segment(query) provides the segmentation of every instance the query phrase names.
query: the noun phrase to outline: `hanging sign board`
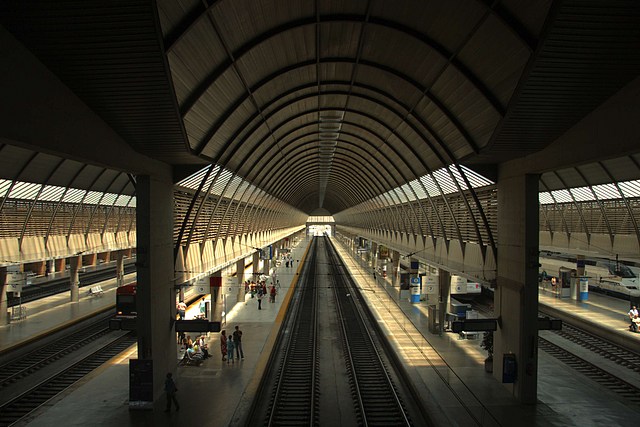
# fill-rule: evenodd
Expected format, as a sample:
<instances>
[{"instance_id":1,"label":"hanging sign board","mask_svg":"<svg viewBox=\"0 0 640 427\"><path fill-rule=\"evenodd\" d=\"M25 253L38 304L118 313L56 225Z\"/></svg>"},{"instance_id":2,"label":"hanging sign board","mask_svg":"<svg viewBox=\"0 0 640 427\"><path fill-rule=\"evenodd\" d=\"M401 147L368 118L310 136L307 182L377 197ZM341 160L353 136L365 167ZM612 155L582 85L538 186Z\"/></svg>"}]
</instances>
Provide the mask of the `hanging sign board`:
<instances>
[{"instance_id":1,"label":"hanging sign board","mask_svg":"<svg viewBox=\"0 0 640 427\"><path fill-rule=\"evenodd\" d=\"M232 276L229 276L224 278L224 286L227 291L227 293L232 293L238 286L237 278Z\"/></svg>"},{"instance_id":2,"label":"hanging sign board","mask_svg":"<svg viewBox=\"0 0 640 427\"><path fill-rule=\"evenodd\" d=\"M7 272L7 292L22 292L23 285L26 285L27 279L27 274L19 272Z\"/></svg>"},{"instance_id":3,"label":"hanging sign board","mask_svg":"<svg viewBox=\"0 0 640 427\"><path fill-rule=\"evenodd\" d=\"M208 277L204 278L198 279L195 285L195 290L197 294L201 295L205 295L210 293L210 281Z\"/></svg>"},{"instance_id":4,"label":"hanging sign board","mask_svg":"<svg viewBox=\"0 0 640 427\"><path fill-rule=\"evenodd\" d=\"M465 277L453 275L451 277L450 294L454 295L455 294L467 294L467 281Z\"/></svg>"},{"instance_id":5,"label":"hanging sign board","mask_svg":"<svg viewBox=\"0 0 640 427\"><path fill-rule=\"evenodd\" d=\"M423 284L423 290L425 294L430 295L438 295L439 291L438 280L438 276L428 275L427 275Z\"/></svg>"}]
</instances>

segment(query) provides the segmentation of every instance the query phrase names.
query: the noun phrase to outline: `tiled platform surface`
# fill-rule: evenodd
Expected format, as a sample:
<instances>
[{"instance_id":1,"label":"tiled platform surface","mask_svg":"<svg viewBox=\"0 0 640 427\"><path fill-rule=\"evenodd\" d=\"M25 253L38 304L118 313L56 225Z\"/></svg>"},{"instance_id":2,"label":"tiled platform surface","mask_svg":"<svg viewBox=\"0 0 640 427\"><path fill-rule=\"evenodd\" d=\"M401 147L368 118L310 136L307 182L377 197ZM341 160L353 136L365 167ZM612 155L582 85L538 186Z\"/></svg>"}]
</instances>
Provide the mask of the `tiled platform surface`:
<instances>
[{"instance_id":1,"label":"tiled platform surface","mask_svg":"<svg viewBox=\"0 0 640 427\"><path fill-rule=\"evenodd\" d=\"M509 426L635 426L640 415L640 408L629 406L612 393L605 390L541 351L539 358L538 404L529 406L517 404L508 389L483 370L484 353L479 347L479 340L460 340L456 334L433 335L427 331L426 305L397 300L397 291L379 278L376 283L368 270L335 241L369 304L378 314L382 326L404 360L416 387L425 398L435 423L440 426L502 425ZM245 360L228 365L218 358L218 334L211 334L210 347L214 356L199 367L179 367L177 379L181 412L167 414L162 411L162 404L153 412L128 411L128 357L135 357L135 348L130 354L99 370L42 408L31 421L32 426L71 425L130 426L169 426L195 423L204 426L244 426L244 418L257 387L258 374L265 364L281 311L284 294L289 291L297 268L292 269L278 268L278 274L282 289L274 305L263 300L263 310L258 311L256 301L248 298L244 304L237 304L229 315L228 331L238 324L244 333ZM580 303L556 298L541 291L540 301L574 312L603 323L623 334L626 327L624 315L628 309L628 303L592 295L589 301ZM304 241L293 251L294 259L300 259L309 241Z\"/></svg>"}]
</instances>

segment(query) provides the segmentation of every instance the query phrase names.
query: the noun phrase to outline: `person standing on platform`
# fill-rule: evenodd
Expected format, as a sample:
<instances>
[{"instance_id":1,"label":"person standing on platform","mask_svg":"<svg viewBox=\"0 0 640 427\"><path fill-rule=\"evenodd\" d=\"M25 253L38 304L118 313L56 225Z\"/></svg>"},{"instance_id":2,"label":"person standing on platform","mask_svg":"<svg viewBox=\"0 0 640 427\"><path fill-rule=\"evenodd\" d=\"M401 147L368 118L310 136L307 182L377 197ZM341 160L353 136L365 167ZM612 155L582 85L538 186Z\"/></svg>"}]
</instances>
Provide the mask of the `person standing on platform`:
<instances>
[{"instance_id":1,"label":"person standing on platform","mask_svg":"<svg viewBox=\"0 0 640 427\"><path fill-rule=\"evenodd\" d=\"M175 394L178 390L172 377L172 373L168 372L166 376L164 388L166 395L166 407L165 412L170 412L172 401L175 405L176 411L180 411L180 406L176 398Z\"/></svg>"},{"instance_id":2,"label":"person standing on platform","mask_svg":"<svg viewBox=\"0 0 640 427\"><path fill-rule=\"evenodd\" d=\"M271 303L275 303L276 293L277 293L275 285L272 285L270 291L270 301Z\"/></svg>"},{"instance_id":3,"label":"person standing on platform","mask_svg":"<svg viewBox=\"0 0 640 427\"><path fill-rule=\"evenodd\" d=\"M257 296L258 306L258 310L261 310L262 297L262 293L260 291Z\"/></svg>"},{"instance_id":4,"label":"person standing on platform","mask_svg":"<svg viewBox=\"0 0 640 427\"><path fill-rule=\"evenodd\" d=\"M242 336L243 334L238 325L235 326L235 330L233 333L234 341L236 345L236 349L238 357L238 359L244 359L244 356L242 344Z\"/></svg>"},{"instance_id":5,"label":"person standing on platform","mask_svg":"<svg viewBox=\"0 0 640 427\"><path fill-rule=\"evenodd\" d=\"M203 297L199 304L199 309L200 317L204 319L205 317L206 319L206 305L205 298Z\"/></svg>"},{"instance_id":6,"label":"person standing on platform","mask_svg":"<svg viewBox=\"0 0 640 427\"><path fill-rule=\"evenodd\" d=\"M227 339L227 363L234 363L234 359L235 345L234 341L233 336L234 335L230 334Z\"/></svg>"},{"instance_id":7,"label":"person standing on platform","mask_svg":"<svg viewBox=\"0 0 640 427\"><path fill-rule=\"evenodd\" d=\"M183 320L185 318L186 308L187 308L185 303L183 302L185 301L180 301L177 305L179 320Z\"/></svg>"},{"instance_id":8,"label":"person standing on platform","mask_svg":"<svg viewBox=\"0 0 640 427\"><path fill-rule=\"evenodd\" d=\"M227 345L227 341L226 330L221 330L220 342L222 358L222 361L226 361L227 354L228 350Z\"/></svg>"}]
</instances>

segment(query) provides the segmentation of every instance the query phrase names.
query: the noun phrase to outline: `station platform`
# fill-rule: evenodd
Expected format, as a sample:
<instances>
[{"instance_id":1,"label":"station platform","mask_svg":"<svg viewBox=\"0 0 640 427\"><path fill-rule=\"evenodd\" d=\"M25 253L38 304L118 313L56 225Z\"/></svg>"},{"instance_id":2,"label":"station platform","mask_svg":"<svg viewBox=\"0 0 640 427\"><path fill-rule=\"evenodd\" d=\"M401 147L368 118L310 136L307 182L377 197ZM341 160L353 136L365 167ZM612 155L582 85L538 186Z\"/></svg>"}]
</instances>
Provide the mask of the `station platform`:
<instances>
[{"instance_id":1,"label":"station platform","mask_svg":"<svg viewBox=\"0 0 640 427\"><path fill-rule=\"evenodd\" d=\"M518 404L507 388L484 370L485 353L479 346L480 339L462 339L458 334L446 333L441 336L427 331L427 308L425 303L414 303L398 298L398 290L379 277L375 280L370 269L361 260L334 239L337 247L372 310L377 314L381 326L404 362L416 389L425 399L431 416L437 426L591 426L602 425L631 426L637 424L640 408L632 406L540 350L539 359L538 403L534 406ZM209 350L213 356L198 367L192 366L178 367L175 380L179 390L177 397L181 406L180 412L163 413L165 399L160 399L153 411L130 411L128 404L128 359L137 357L135 347L74 385L34 413L28 421L28 426L48 426L58 424L68 426L169 426L195 423L206 426L243 426L272 346L295 282L309 239L301 241L292 251L293 258L300 261L291 268L278 267L277 272L281 287L274 305L263 299L263 310L257 310L257 301L247 296L244 303L237 303L229 313L225 328L229 333L237 324L243 332L244 360L229 363L221 361L218 332L209 335ZM560 299L541 291L540 302L592 319L634 339L640 339L640 335L625 331L628 303L591 294L587 303Z\"/></svg>"},{"instance_id":2,"label":"station platform","mask_svg":"<svg viewBox=\"0 0 640 427\"><path fill-rule=\"evenodd\" d=\"M115 294L117 286L116 278L101 282L103 294L99 296L89 295L89 287L80 288L79 301L75 303L70 302L70 292L64 292L51 296L22 304L26 314L26 318L0 326L0 354L5 353L13 348L18 347L61 329L90 317L115 305ZM135 282L136 274L132 273L124 276L125 283ZM54 280L56 272L45 278L41 278L40 283L49 280Z\"/></svg>"}]
</instances>

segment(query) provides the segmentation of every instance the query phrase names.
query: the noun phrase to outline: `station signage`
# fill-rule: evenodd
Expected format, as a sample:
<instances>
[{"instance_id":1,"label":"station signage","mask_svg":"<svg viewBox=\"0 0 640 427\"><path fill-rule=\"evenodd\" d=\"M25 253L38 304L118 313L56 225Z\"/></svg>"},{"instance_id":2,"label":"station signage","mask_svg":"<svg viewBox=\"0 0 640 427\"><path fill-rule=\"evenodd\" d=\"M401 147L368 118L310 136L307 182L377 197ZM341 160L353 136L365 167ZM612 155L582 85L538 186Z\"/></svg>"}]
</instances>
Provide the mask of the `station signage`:
<instances>
[{"instance_id":1,"label":"station signage","mask_svg":"<svg viewBox=\"0 0 640 427\"><path fill-rule=\"evenodd\" d=\"M27 282L27 274L20 272L7 272L7 287L6 292L22 292L23 286L25 286Z\"/></svg>"},{"instance_id":2,"label":"station signage","mask_svg":"<svg viewBox=\"0 0 640 427\"><path fill-rule=\"evenodd\" d=\"M237 278L233 276L228 276L224 278L224 285L225 287L228 291L230 294L238 285Z\"/></svg>"},{"instance_id":3,"label":"station signage","mask_svg":"<svg viewBox=\"0 0 640 427\"><path fill-rule=\"evenodd\" d=\"M428 295L438 295L439 291L439 288L437 280L438 276L428 275L425 278L423 285L423 292Z\"/></svg>"},{"instance_id":4,"label":"station signage","mask_svg":"<svg viewBox=\"0 0 640 427\"><path fill-rule=\"evenodd\" d=\"M198 279L195 285L195 290L197 294L201 295L205 295L210 293L210 282L208 277L204 278Z\"/></svg>"},{"instance_id":5,"label":"station signage","mask_svg":"<svg viewBox=\"0 0 640 427\"><path fill-rule=\"evenodd\" d=\"M452 275L451 278L450 292L453 296L453 294L467 294L467 281L465 277L454 275Z\"/></svg>"}]
</instances>

